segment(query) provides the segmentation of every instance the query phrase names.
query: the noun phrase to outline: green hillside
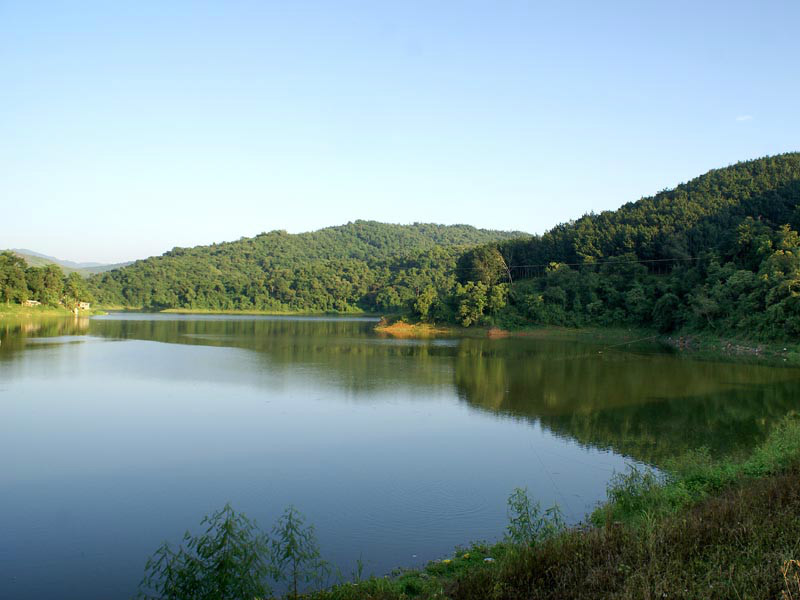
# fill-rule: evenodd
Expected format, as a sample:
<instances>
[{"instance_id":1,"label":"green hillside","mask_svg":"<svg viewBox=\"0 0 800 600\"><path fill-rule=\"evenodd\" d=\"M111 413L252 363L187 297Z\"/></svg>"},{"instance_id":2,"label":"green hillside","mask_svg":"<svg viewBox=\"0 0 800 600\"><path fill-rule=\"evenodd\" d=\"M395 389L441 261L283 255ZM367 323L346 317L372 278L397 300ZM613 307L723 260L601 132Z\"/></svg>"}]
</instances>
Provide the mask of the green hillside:
<instances>
[{"instance_id":1,"label":"green hillside","mask_svg":"<svg viewBox=\"0 0 800 600\"><path fill-rule=\"evenodd\" d=\"M367 221L355 222L298 235L275 231L232 242L189 248L177 248L160 256L138 261L129 266L93 277L88 282L98 302L158 309L173 308L224 310L308 311L404 310L411 309L424 288L448 290L454 283L455 261L468 247L525 236L519 232L487 231L464 225L448 226L430 224L396 225Z\"/></svg>"},{"instance_id":2,"label":"green hillside","mask_svg":"<svg viewBox=\"0 0 800 600\"><path fill-rule=\"evenodd\" d=\"M276 231L228 243L172 251L89 279L89 289L99 302L153 308L290 311L377 311L409 314L421 320L521 327L533 325L595 326L634 326L671 331L702 331L719 335L778 340L800 337L800 153L789 153L715 169L689 182L610 211L586 215L538 236L480 230L471 227L419 224L404 226L362 221L297 235Z\"/></svg>"},{"instance_id":3,"label":"green hillside","mask_svg":"<svg viewBox=\"0 0 800 600\"><path fill-rule=\"evenodd\" d=\"M468 291L453 306L455 319L511 325L552 324L575 326L596 325L633 325L658 328L661 332L688 330L766 339L793 339L800 334L800 153L790 153L741 163L707 173L680 186L600 214L590 214L529 239L492 244L469 251L459 260L462 288ZM492 293L502 295L507 302L492 314L488 307Z\"/></svg>"}]
</instances>

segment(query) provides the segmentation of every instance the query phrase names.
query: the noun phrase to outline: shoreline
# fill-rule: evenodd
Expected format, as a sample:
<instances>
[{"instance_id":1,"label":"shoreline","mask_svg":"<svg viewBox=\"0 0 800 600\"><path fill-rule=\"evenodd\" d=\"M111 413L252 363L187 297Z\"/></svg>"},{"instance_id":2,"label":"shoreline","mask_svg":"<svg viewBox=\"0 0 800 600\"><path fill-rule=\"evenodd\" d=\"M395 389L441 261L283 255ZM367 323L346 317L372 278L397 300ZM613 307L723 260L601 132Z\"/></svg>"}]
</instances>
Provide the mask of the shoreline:
<instances>
[{"instance_id":1,"label":"shoreline","mask_svg":"<svg viewBox=\"0 0 800 600\"><path fill-rule=\"evenodd\" d=\"M504 598L640 598L644 590L659 589L658 597L778 598L783 591L800 590L800 495L800 420L796 414L787 416L745 459L716 461L700 450L675 459L666 480L651 471L631 469L611 482L607 498L584 521L573 526L562 526L546 511L523 494L529 517L521 522L528 535L515 539L514 521L509 521L509 536L496 543L476 542L455 549L453 554L418 568L399 568L384 577L357 578L303 596L317 600L396 600L434 598L457 600Z\"/></svg>"},{"instance_id":2,"label":"shoreline","mask_svg":"<svg viewBox=\"0 0 800 600\"><path fill-rule=\"evenodd\" d=\"M400 319L391 322L384 316L375 328L375 332L400 338L463 337L498 339L515 338L579 340L610 344L609 349L640 344L666 347L678 353L699 358L729 358L739 360L753 360L796 365L800 364L800 344L788 342L768 342L685 332L665 334L645 329L618 327L598 327L572 328L556 326L535 326L517 329L505 329L494 326L484 326L465 328L453 325L437 325L425 323L409 323Z\"/></svg>"},{"instance_id":3,"label":"shoreline","mask_svg":"<svg viewBox=\"0 0 800 600\"><path fill-rule=\"evenodd\" d=\"M172 308L159 310L111 305L96 305L94 309L79 312L78 318L109 314L107 312L193 315L226 315L290 317L352 317L376 320L374 331L378 335L406 339L428 339L438 337L459 337L495 339L516 338L580 340L601 344L611 344L610 348L641 344L665 347L684 355L701 358L725 358L748 361L752 360L800 366L800 342L772 342L711 335L705 333L679 332L664 334L651 330L631 327L595 327L575 328L547 325L538 325L509 329L488 325L466 328L456 325L405 321L405 317L366 312L350 312L226 310ZM0 321L34 318L53 318L76 317L72 311L63 307L42 306L24 307L18 304L0 304Z\"/></svg>"},{"instance_id":4,"label":"shoreline","mask_svg":"<svg viewBox=\"0 0 800 600\"><path fill-rule=\"evenodd\" d=\"M41 306L27 307L16 304L12 305L0 304L0 321L7 320L37 318L55 318L74 317L81 318L104 314L106 313L101 309L81 310L77 315L71 310L64 307Z\"/></svg>"}]
</instances>

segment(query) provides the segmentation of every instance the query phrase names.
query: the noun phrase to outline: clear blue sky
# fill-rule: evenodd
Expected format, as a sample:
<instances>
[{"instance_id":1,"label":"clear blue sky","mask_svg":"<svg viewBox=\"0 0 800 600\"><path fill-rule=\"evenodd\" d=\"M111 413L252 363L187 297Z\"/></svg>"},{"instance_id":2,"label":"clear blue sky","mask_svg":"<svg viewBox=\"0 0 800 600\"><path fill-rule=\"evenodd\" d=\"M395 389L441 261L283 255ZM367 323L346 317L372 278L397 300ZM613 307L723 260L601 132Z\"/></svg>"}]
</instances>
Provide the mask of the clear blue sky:
<instances>
[{"instance_id":1,"label":"clear blue sky","mask_svg":"<svg viewBox=\"0 0 800 600\"><path fill-rule=\"evenodd\" d=\"M259 1L179 2L37 2L0 0L0 247L24 247L73 260L121 261L160 253L173 247L230 240L274 229L301 232L360 218L394 222L429 221L538 232L592 210L610 209L738 160L800 149L800 2L502 2Z\"/></svg>"}]
</instances>

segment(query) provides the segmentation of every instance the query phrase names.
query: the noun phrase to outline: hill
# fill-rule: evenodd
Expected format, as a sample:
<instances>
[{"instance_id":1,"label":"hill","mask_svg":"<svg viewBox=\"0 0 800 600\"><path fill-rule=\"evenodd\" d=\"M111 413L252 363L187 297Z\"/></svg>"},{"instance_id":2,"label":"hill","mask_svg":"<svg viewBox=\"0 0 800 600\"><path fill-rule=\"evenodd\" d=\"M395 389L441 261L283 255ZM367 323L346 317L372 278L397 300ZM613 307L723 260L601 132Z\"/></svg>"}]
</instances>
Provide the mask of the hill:
<instances>
[{"instance_id":1,"label":"hill","mask_svg":"<svg viewBox=\"0 0 800 600\"><path fill-rule=\"evenodd\" d=\"M160 256L137 261L131 265L92 277L88 285L101 303L160 309L172 308L226 310L304 311L308 312L373 310L396 311L410 309L424 289L446 289L453 284L455 261L469 247L526 236L522 233L483 230L464 225L449 226L430 224L397 225L366 221L358 221L298 235L275 231L231 242L191 248L176 248Z\"/></svg>"},{"instance_id":2,"label":"hill","mask_svg":"<svg viewBox=\"0 0 800 600\"><path fill-rule=\"evenodd\" d=\"M129 265L130 262L111 264L107 264L95 262L84 262L80 263L61 259L26 249L11 249L10 251L24 260L27 265L33 267L42 267L49 264L54 264L60 267L65 274L76 272L84 277L122 267Z\"/></svg>"},{"instance_id":3,"label":"hill","mask_svg":"<svg viewBox=\"0 0 800 600\"><path fill-rule=\"evenodd\" d=\"M480 324L513 328L536 325L645 327L665 332L708 332L718 336L773 340L798 339L800 329L800 153L791 153L739 163L709 172L679 186L598 214L589 214L537 236L481 230L470 227L423 224L404 226L362 221L297 235L276 231L224 244L180 249L90 278L89 290L99 302L153 308L290 311L375 311L410 314L422 321L456 322L464 326Z\"/></svg>"},{"instance_id":4,"label":"hill","mask_svg":"<svg viewBox=\"0 0 800 600\"><path fill-rule=\"evenodd\" d=\"M705 331L717 334L769 339L793 339L800 333L800 152L756 159L711 171L675 188L625 205L617 210L587 215L529 239L491 244L468 251L459 261L462 294L453 304L453 316L463 322L485 321L516 327L530 324L587 325L632 325L657 328L661 331ZM493 311L488 308L492 292L506 301Z\"/></svg>"}]
</instances>

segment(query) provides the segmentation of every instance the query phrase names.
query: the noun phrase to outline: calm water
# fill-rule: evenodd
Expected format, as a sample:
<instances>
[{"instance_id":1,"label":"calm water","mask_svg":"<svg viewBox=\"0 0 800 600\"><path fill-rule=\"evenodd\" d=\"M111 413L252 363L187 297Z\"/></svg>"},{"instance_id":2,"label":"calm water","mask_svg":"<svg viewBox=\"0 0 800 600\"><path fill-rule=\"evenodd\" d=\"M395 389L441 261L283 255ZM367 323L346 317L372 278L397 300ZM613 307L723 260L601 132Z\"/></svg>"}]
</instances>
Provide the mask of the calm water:
<instances>
[{"instance_id":1,"label":"calm water","mask_svg":"<svg viewBox=\"0 0 800 600\"><path fill-rule=\"evenodd\" d=\"M268 528L285 506L293 503L316 525L324 556L350 574L361 555L370 571L379 573L441 557L470 540L500 538L506 522L505 501L514 487L525 486L546 506L557 502L572 521L580 520L603 496L608 478L628 462L658 463L689 448L707 445L716 454L739 453L763 439L773 422L800 405L800 372L796 369L686 359L653 347L609 349L587 343L525 339L398 340L378 337L367 320L127 315L0 326L0 598L117 599L133 595L147 556L164 540L178 541L185 530L227 502Z\"/></svg>"}]
</instances>

